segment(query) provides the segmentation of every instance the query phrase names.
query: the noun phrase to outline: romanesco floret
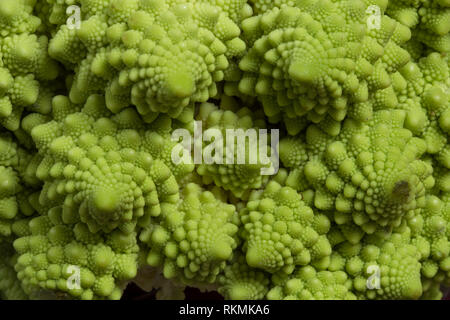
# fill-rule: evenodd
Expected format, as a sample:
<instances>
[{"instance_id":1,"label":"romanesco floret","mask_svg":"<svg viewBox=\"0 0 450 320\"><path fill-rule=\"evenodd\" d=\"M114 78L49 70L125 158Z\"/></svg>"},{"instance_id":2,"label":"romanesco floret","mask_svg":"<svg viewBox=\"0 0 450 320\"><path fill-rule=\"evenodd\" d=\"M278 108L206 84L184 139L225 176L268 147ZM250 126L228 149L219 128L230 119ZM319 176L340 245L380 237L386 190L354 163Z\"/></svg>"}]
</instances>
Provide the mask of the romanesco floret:
<instances>
[{"instance_id":1,"label":"romanesco floret","mask_svg":"<svg viewBox=\"0 0 450 320\"><path fill-rule=\"evenodd\" d=\"M18 130L22 113L25 107L33 106L40 94L40 85L57 77L59 71L56 63L50 59L47 51L48 39L45 35L34 34L42 21L32 14L33 9L32 2L21 0L2 0L0 4L0 116L0 125L10 130ZM40 108L35 108L38 113ZM41 110L45 112L49 110Z\"/></svg>"},{"instance_id":2,"label":"romanesco floret","mask_svg":"<svg viewBox=\"0 0 450 320\"><path fill-rule=\"evenodd\" d=\"M89 93L104 92L107 106L112 112L117 112L133 104L146 121L151 122L160 113L166 113L172 117L187 120L186 110L192 109L195 102L203 102L217 94L216 82L221 81L229 59L241 53L245 48L245 44L239 37L240 29L221 7L207 1L168 1L110 0L100 4L95 1L81 1L81 8L83 19L78 30L62 25L50 42L49 51L51 56L72 68L77 67L70 93L71 100L78 103L83 102ZM239 6L224 9L240 11Z\"/></svg>"},{"instance_id":3,"label":"romanesco floret","mask_svg":"<svg viewBox=\"0 0 450 320\"><path fill-rule=\"evenodd\" d=\"M395 233L388 235L381 233L367 236L364 240L356 244L352 244L349 242L342 242L336 245L333 252L330 265L328 269L331 271L344 271L351 280L351 291L356 295L358 299L416 299L420 297L422 293L422 287L420 274L421 266L419 262L420 254L417 248L411 244L410 233L406 231L402 233Z\"/></svg>"},{"instance_id":4,"label":"romanesco floret","mask_svg":"<svg viewBox=\"0 0 450 320\"><path fill-rule=\"evenodd\" d=\"M17 141L11 134L0 131L0 242L6 239L11 239L15 236L13 227L16 220L32 215L34 211L27 198L33 191L33 183L27 179L26 168L31 157L30 153L18 145Z\"/></svg>"},{"instance_id":5,"label":"romanesco floret","mask_svg":"<svg viewBox=\"0 0 450 320\"><path fill-rule=\"evenodd\" d=\"M263 299L267 292L270 281L267 273L251 267L247 264L243 255L240 255L234 259L234 261L225 267L222 275L218 278L219 288L218 290L225 298L235 300L254 300Z\"/></svg>"},{"instance_id":6,"label":"romanesco floret","mask_svg":"<svg viewBox=\"0 0 450 320\"><path fill-rule=\"evenodd\" d=\"M258 189L264 186L269 179L269 175L262 175L262 170L270 168L270 135L267 130L265 136L260 136L254 135L250 132L246 137L248 130L256 129L257 130L265 128L264 120L258 121L257 117L249 108L242 108L234 112L230 110L222 110L213 104L209 103L204 103L200 105L197 119L203 122L205 132L211 132L211 141L207 142L203 142L203 157L210 160L204 160L198 167L197 171L204 179L205 184L213 181L215 185L231 191L236 197L248 197L248 193L253 189ZM238 131L233 135L228 135L229 130L242 130L240 136ZM256 146L254 149L250 150L250 146ZM206 162L214 159L214 163ZM222 153L216 151L215 148L222 151ZM244 140L240 139L245 135ZM266 150L262 150L265 145Z\"/></svg>"},{"instance_id":7,"label":"romanesco floret","mask_svg":"<svg viewBox=\"0 0 450 320\"><path fill-rule=\"evenodd\" d=\"M421 271L424 278L433 280L439 283L446 285L450 284L450 243L449 239L450 229L450 200L448 194L441 199L433 195L428 195L426 201L426 206L410 214L407 218L407 224L411 231L413 241L420 252L422 256L421 261L422 266Z\"/></svg>"},{"instance_id":8,"label":"romanesco floret","mask_svg":"<svg viewBox=\"0 0 450 320\"><path fill-rule=\"evenodd\" d=\"M282 299L289 300L355 300L356 296L349 290L349 284L350 282L347 275L344 271L317 271L313 266L306 266L299 269L286 281L273 287L267 294L267 298L271 300L278 300Z\"/></svg>"},{"instance_id":9,"label":"romanesco floret","mask_svg":"<svg viewBox=\"0 0 450 320\"><path fill-rule=\"evenodd\" d=\"M140 236L140 240L148 244L151 248L147 258L148 264L152 266L163 266L164 277L171 278L177 277L188 283L192 281L210 283L214 282L217 276L224 269L227 260L231 260L233 251L237 245L237 229L238 220L236 210L233 205L223 203L215 198L212 192L202 190L197 184L189 183L183 189L179 203L162 205L161 215L157 225L151 224L143 230Z\"/></svg>"},{"instance_id":10,"label":"romanesco floret","mask_svg":"<svg viewBox=\"0 0 450 320\"><path fill-rule=\"evenodd\" d=\"M57 206L64 204L63 217L65 222L81 222L87 224L91 232L103 231L108 232L118 228L127 233L132 232L140 218L144 219L161 214L161 203L166 202L176 202L178 198L178 185L176 179L165 163L152 155L151 148L156 149L152 142L163 138L153 131L145 131L137 114L133 109L127 109L114 116L105 106L104 97L97 95L91 95L82 109L72 104L66 96L56 96L53 101L53 120L33 127L30 132L42 158L36 170L36 176L45 182L40 197L40 202L47 202Z\"/></svg>"},{"instance_id":11,"label":"romanesco floret","mask_svg":"<svg viewBox=\"0 0 450 320\"><path fill-rule=\"evenodd\" d=\"M449 169L450 165L449 147L447 143L448 135L450 131L449 114L450 116L449 71L447 63L441 55L435 52L427 56L420 59L418 63L410 62L402 68L394 76L393 86L398 93L399 108L407 111L407 116L405 122L405 127L412 131L416 135L423 138L427 144L427 152L433 155L439 164Z\"/></svg>"},{"instance_id":12,"label":"romanesco floret","mask_svg":"<svg viewBox=\"0 0 450 320\"><path fill-rule=\"evenodd\" d=\"M13 248L9 243L0 241L0 299L9 300L27 300L28 297L23 290L21 282L18 280L16 271L13 269L16 263L17 257Z\"/></svg>"},{"instance_id":13,"label":"romanesco floret","mask_svg":"<svg viewBox=\"0 0 450 320\"><path fill-rule=\"evenodd\" d=\"M82 299L104 298L113 299L120 299L122 291L121 283L136 276L137 270L137 255L139 248L136 242L136 235L132 233L126 234L119 230L105 234L91 233L85 224L79 223L65 223L62 210L48 210L48 214L31 219L29 223L30 235L18 238L14 242L14 247L18 254L16 268L18 277L23 284L25 292L30 294L40 289L52 291L62 295L68 295ZM80 274L79 283L70 278L75 274Z\"/></svg>"},{"instance_id":14,"label":"romanesco floret","mask_svg":"<svg viewBox=\"0 0 450 320\"><path fill-rule=\"evenodd\" d=\"M426 144L423 140L413 137L410 131L403 128L405 112L398 110L392 111L384 110L375 112L373 119L367 125L350 119L345 121L341 133L335 138L322 131L319 127L312 125L307 129L305 137L287 138L280 142L280 157L285 166L291 169L286 184L300 191L312 190L314 194L313 203L318 210L333 210L333 220L340 225L352 222L368 233L372 233L379 227L391 227L399 225L406 212L424 205L426 189L433 186L434 180L431 175L432 169L427 163L419 159L426 149Z\"/></svg>"},{"instance_id":15,"label":"romanesco floret","mask_svg":"<svg viewBox=\"0 0 450 320\"><path fill-rule=\"evenodd\" d=\"M413 28L413 32L414 38L437 51L446 52L450 52L450 3L446 0L392 0L388 2L386 14L410 28Z\"/></svg>"},{"instance_id":16,"label":"romanesco floret","mask_svg":"<svg viewBox=\"0 0 450 320\"><path fill-rule=\"evenodd\" d=\"M331 247L326 236L330 223L327 217L323 215L314 215L312 209L304 204L299 194L293 189L289 187L283 187L275 181L271 181L262 192L255 191L250 197L246 207L239 213L243 227L241 235L244 241L243 249L246 255L246 260L249 266L273 273L280 272L288 274L292 273L295 267L301 265L327 263L331 252Z\"/></svg>"},{"instance_id":17,"label":"romanesco floret","mask_svg":"<svg viewBox=\"0 0 450 320\"><path fill-rule=\"evenodd\" d=\"M295 135L307 124L306 119L315 123L323 122L330 132L338 133L340 122L348 115L360 121L370 120L373 108L388 108L394 106L396 102L389 75L408 62L410 58L408 52L398 46L410 38L409 29L386 16L382 16L379 29L367 29L366 24L366 4L362 1L345 1L336 2L330 1L297 1L295 7L285 6L266 11L259 15L243 20L243 36L249 45L249 50L238 64L244 73L238 87L245 94L256 95L262 103L265 112L271 121L283 120L289 133Z\"/></svg>"}]
</instances>

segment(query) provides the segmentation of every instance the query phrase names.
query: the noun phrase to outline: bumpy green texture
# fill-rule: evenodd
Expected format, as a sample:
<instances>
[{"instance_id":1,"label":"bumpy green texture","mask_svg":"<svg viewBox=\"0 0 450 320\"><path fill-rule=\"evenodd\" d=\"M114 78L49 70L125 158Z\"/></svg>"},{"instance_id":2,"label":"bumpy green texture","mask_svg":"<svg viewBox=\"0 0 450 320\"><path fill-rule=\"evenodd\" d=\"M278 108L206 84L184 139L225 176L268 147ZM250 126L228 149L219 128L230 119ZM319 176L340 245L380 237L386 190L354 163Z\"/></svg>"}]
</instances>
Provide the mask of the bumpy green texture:
<instances>
[{"instance_id":1,"label":"bumpy green texture","mask_svg":"<svg viewBox=\"0 0 450 320\"><path fill-rule=\"evenodd\" d=\"M415 41L419 41L437 51L450 53L450 3L446 0L375 0L363 0L367 8L366 13L368 17L372 14L377 14L378 10L383 11L388 16L404 25L412 30ZM292 7L298 6L298 4L310 3L316 3L321 1L289 0L249 0L253 5L255 12L259 14L263 13L273 8ZM378 9L370 6L378 6Z\"/></svg>"},{"instance_id":2,"label":"bumpy green texture","mask_svg":"<svg viewBox=\"0 0 450 320\"><path fill-rule=\"evenodd\" d=\"M21 282L17 279L17 275L14 268L16 261L15 251L9 243L4 242L0 242L0 299L9 300L25 300L29 297L27 297L22 288Z\"/></svg>"},{"instance_id":3,"label":"bumpy green texture","mask_svg":"<svg viewBox=\"0 0 450 320\"><path fill-rule=\"evenodd\" d=\"M407 111L407 117L405 121L405 127L412 131L416 135L424 139L427 144L427 152L435 158L440 166L450 169L450 149L448 143L450 128L450 71L448 65L443 56L438 53L434 52L425 57L421 58L417 63L410 62L402 68L393 77L393 85L397 93L399 104L397 107Z\"/></svg>"},{"instance_id":4,"label":"bumpy green texture","mask_svg":"<svg viewBox=\"0 0 450 320\"><path fill-rule=\"evenodd\" d=\"M270 282L267 274L254 268L249 267L247 264L244 256L238 256L233 262L226 266L222 275L218 279L219 287L218 291L227 299L236 300L259 300L264 298L268 290L268 286Z\"/></svg>"},{"instance_id":5,"label":"bumpy green texture","mask_svg":"<svg viewBox=\"0 0 450 320\"><path fill-rule=\"evenodd\" d=\"M131 279L137 274L137 255L139 248L136 241L136 234L132 233L126 234L119 230L106 234L91 233L85 224L79 223L66 223L62 209L49 210L47 215L43 215L29 221L30 235L20 237L14 241L14 247L18 254L17 263L15 267L18 277L22 283L26 293L31 294L39 290L48 291L60 298L69 297L84 299L120 299L122 293L121 282Z\"/></svg>"},{"instance_id":6,"label":"bumpy green texture","mask_svg":"<svg viewBox=\"0 0 450 320\"><path fill-rule=\"evenodd\" d=\"M294 266L312 264L326 264L331 252L331 247L325 235L329 231L330 223L328 218L323 215L315 215L310 207L306 206L299 195L293 188L280 186L277 182L271 181L263 191L255 191L250 197L246 207L239 213L242 225L240 236L244 239L243 251L245 252L247 264L252 267L264 270L271 273L279 272L289 274L294 271Z\"/></svg>"},{"instance_id":7,"label":"bumpy green texture","mask_svg":"<svg viewBox=\"0 0 450 320\"><path fill-rule=\"evenodd\" d=\"M416 299L420 297L422 293L421 274L421 264L419 263L420 253L416 247L411 244L410 233L406 231L402 233L395 233L391 235L377 234L368 236L363 240L355 245L348 242L342 242L336 245L333 251L329 268L330 271L341 271L345 272L351 281L350 290L356 295L358 299Z\"/></svg>"},{"instance_id":8,"label":"bumpy green texture","mask_svg":"<svg viewBox=\"0 0 450 320\"><path fill-rule=\"evenodd\" d=\"M12 137L8 134L2 133L0 137L0 238L11 236L11 222L18 212L18 207L16 195L21 189L20 181L17 173L14 169L14 166L18 164L17 145L13 142Z\"/></svg>"},{"instance_id":9,"label":"bumpy green texture","mask_svg":"<svg viewBox=\"0 0 450 320\"><path fill-rule=\"evenodd\" d=\"M157 290L156 299L184 299L186 287L217 291L226 299L344 300L359 299L441 299L450 283L450 0L0 0L0 299L56 299L111 300L131 297L124 290L132 280L145 291Z\"/></svg>"},{"instance_id":10,"label":"bumpy green texture","mask_svg":"<svg viewBox=\"0 0 450 320\"><path fill-rule=\"evenodd\" d=\"M282 299L289 300L355 300L356 296L349 290L350 281L347 275L344 271L336 271L332 272L328 271L317 271L311 266L305 266L297 270L287 281L272 288L267 294L267 298L271 300L278 300Z\"/></svg>"},{"instance_id":11,"label":"bumpy green texture","mask_svg":"<svg viewBox=\"0 0 450 320\"><path fill-rule=\"evenodd\" d=\"M286 181L288 185L299 191L313 190L314 194L313 203L316 209L333 211L333 220L340 225L352 222L370 234L380 227L391 228L400 224L402 218L407 211L424 205L426 189L433 186L432 168L419 158L426 150L426 144L423 140L413 137L411 132L403 127L405 119L405 112L398 110L390 111L384 110L375 112L373 120L365 124L349 119L345 121L341 133L336 137L332 137L321 130L315 124L308 127L305 137L287 138L280 142L280 159L286 167L292 168Z\"/></svg>"},{"instance_id":12,"label":"bumpy green texture","mask_svg":"<svg viewBox=\"0 0 450 320\"><path fill-rule=\"evenodd\" d=\"M178 200L178 186L175 176L162 159L169 157L163 153L165 140L156 130L160 129L155 122L155 131L145 129L141 120L133 109L127 109L114 116L105 106L104 97L97 95L91 95L83 107L72 104L66 96L58 96L53 99L52 118L47 122L41 124L37 115L30 115L24 121L24 125L30 133L39 151L41 158L36 170L36 177L45 182L40 197L41 204L56 207L63 205L63 221L69 223L81 222L87 225L91 232L103 231L107 233L117 228L128 234L134 230L139 219L144 219L161 214L161 205L166 202L173 203ZM178 170L192 170L187 166L180 166Z\"/></svg>"},{"instance_id":13,"label":"bumpy green texture","mask_svg":"<svg viewBox=\"0 0 450 320\"><path fill-rule=\"evenodd\" d=\"M295 7L307 5L315 5L319 3L321 5L326 4L326 2L318 0L311 0L313 1L307 0L275 0L273 1L269 0L249 0L253 7L256 14L261 14L274 8ZM385 0L363 0L364 5L368 8L372 5L375 5L382 9L386 8L388 2ZM339 5L343 2L347 3L346 0L343 1L339 0L338 1L332 0ZM372 13L372 10L367 9L367 14Z\"/></svg>"},{"instance_id":14,"label":"bumpy green texture","mask_svg":"<svg viewBox=\"0 0 450 320\"><path fill-rule=\"evenodd\" d=\"M52 32L54 30L50 27L59 27L67 21L67 16L66 12L69 7L73 5L83 6L83 12L90 14L99 12L113 1L109 0L47 0L35 5L37 10L36 10ZM172 5L190 3L200 3L209 4L218 7L223 11L234 21L238 23L243 19L252 15L252 9L246 0L231 0L227 1L215 0L166 0L167 5ZM158 0L140 0L142 7L148 8L152 7L157 8L164 4Z\"/></svg>"},{"instance_id":15,"label":"bumpy green texture","mask_svg":"<svg viewBox=\"0 0 450 320\"><path fill-rule=\"evenodd\" d=\"M430 160L430 158L428 158L429 163L434 166L433 167L433 175L436 181L435 186L433 192L433 194L437 195L444 194L448 194L450 191L450 169L444 168L445 167L439 165L436 161Z\"/></svg>"},{"instance_id":16,"label":"bumpy green texture","mask_svg":"<svg viewBox=\"0 0 450 320\"><path fill-rule=\"evenodd\" d=\"M0 242L7 239L11 240L14 236L14 224L17 220L33 214L34 210L29 203L28 198L33 189L33 181L29 179L25 169L31 159L30 153L19 145L17 139L10 133L0 131Z\"/></svg>"},{"instance_id":17,"label":"bumpy green texture","mask_svg":"<svg viewBox=\"0 0 450 320\"><path fill-rule=\"evenodd\" d=\"M210 103L203 103L200 107L196 119L203 127L204 140L207 136L209 141L193 141L202 145L203 162L197 167L197 172L204 178L204 182L208 184L212 182L217 186L230 191L237 197L246 197L251 190L263 187L268 181L270 174L265 172L270 170L272 165L270 157L271 150L270 143L270 130L265 129L264 118L258 119L258 114L254 114L249 108L242 108L234 112L230 110L223 110ZM236 135L231 137L230 132Z\"/></svg>"},{"instance_id":18,"label":"bumpy green texture","mask_svg":"<svg viewBox=\"0 0 450 320\"><path fill-rule=\"evenodd\" d=\"M133 104L146 121L151 122L160 113L166 113L172 117L186 121L192 118L193 102L203 102L217 94L216 82L223 80L223 73L229 64L228 60L245 50L245 43L239 38L240 30L238 26L229 16L228 11L235 19L240 10L239 2L221 7L207 1L121 0L96 1L86 0L81 2L82 21L79 29L63 24L49 44L49 52L51 56L76 72L70 93L71 101L78 103L83 102L90 93L105 92L107 107L115 113Z\"/></svg>"},{"instance_id":19,"label":"bumpy green texture","mask_svg":"<svg viewBox=\"0 0 450 320\"><path fill-rule=\"evenodd\" d=\"M0 125L12 131L19 129L22 113L25 107L30 107L37 101L40 94L39 88L42 82L45 86L45 82L56 78L58 74L58 65L50 59L47 51L48 37L34 34L42 21L32 14L34 1L18 0L2 0L0 5ZM41 110L45 112L49 110Z\"/></svg>"},{"instance_id":20,"label":"bumpy green texture","mask_svg":"<svg viewBox=\"0 0 450 320\"><path fill-rule=\"evenodd\" d=\"M413 241L416 246L419 250L422 256L421 260L423 277L448 286L450 282L450 200L447 193L442 199L431 195L427 196L426 206L423 208L409 214L407 218L407 225L411 230Z\"/></svg>"},{"instance_id":21,"label":"bumpy green texture","mask_svg":"<svg viewBox=\"0 0 450 320\"><path fill-rule=\"evenodd\" d=\"M245 20L242 25L244 38L248 44L249 50L241 60L239 66L244 73L238 86L241 92L250 95L256 95L263 105L266 114L271 122L283 121L289 133L294 135L304 128L308 121L319 123L329 132L335 134L339 133L339 124L347 115L359 121L366 121L370 119L374 110L395 106L396 101L389 76L409 61L410 55L399 46L411 37L409 29L384 15L381 16L379 28L369 28L366 24L366 11L368 4L362 1L308 1L295 1L295 7L284 6L280 9L276 7L261 14Z\"/></svg>"},{"instance_id":22,"label":"bumpy green texture","mask_svg":"<svg viewBox=\"0 0 450 320\"><path fill-rule=\"evenodd\" d=\"M177 204L166 204L161 206L161 215L155 225L151 224L143 230L140 236L140 240L148 244L150 248L147 258L148 264L152 266L162 266L165 278L178 278L183 281L197 283L211 283L215 281L218 274L224 269L227 260L231 260L233 251L237 245L238 220L235 206L219 201L211 192L202 190L198 185L191 183L186 185L182 192L180 200Z\"/></svg>"},{"instance_id":23,"label":"bumpy green texture","mask_svg":"<svg viewBox=\"0 0 450 320\"><path fill-rule=\"evenodd\" d=\"M437 51L450 53L450 2L446 0L390 0L386 10L386 14L400 22L406 26L413 29L413 37L417 40Z\"/></svg>"}]
</instances>

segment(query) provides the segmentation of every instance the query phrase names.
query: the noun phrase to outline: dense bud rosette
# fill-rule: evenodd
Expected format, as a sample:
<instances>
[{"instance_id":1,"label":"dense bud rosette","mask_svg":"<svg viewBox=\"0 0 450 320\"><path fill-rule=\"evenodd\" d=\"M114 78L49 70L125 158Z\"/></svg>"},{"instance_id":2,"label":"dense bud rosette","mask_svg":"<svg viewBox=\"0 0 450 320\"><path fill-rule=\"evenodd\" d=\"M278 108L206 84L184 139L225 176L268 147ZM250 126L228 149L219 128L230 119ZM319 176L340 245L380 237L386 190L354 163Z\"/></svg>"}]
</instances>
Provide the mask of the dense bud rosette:
<instances>
[{"instance_id":1,"label":"dense bud rosette","mask_svg":"<svg viewBox=\"0 0 450 320\"><path fill-rule=\"evenodd\" d=\"M353 244L346 242L340 243L334 248L329 269L331 271L344 271L351 280L351 291L360 299L416 299L420 297L422 293L422 287L420 273L421 266L420 261L420 254L418 250L411 242L409 232L395 233L389 236L376 234L368 236L359 243Z\"/></svg>"},{"instance_id":2,"label":"dense bud rosette","mask_svg":"<svg viewBox=\"0 0 450 320\"><path fill-rule=\"evenodd\" d=\"M400 22L406 26L413 29L413 37L417 40L437 51L450 53L450 2L446 0L390 0L386 10L386 14Z\"/></svg>"},{"instance_id":3,"label":"dense bud rosette","mask_svg":"<svg viewBox=\"0 0 450 320\"><path fill-rule=\"evenodd\" d=\"M419 41L437 51L446 52L450 52L450 3L444 0L362 0L368 7L375 5L382 10L384 10L385 14L406 26L412 29L414 41ZM273 8L280 8L288 6L292 7L302 3L316 3L320 1L288 0L248 0L253 6L257 14L263 13ZM377 11L368 10L371 14Z\"/></svg>"},{"instance_id":4,"label":"dense bud rosette","mask_svg":"<svg viewBox=\"0 0 450 320\"><path fill-rule=\"evenodd\" d=\"M238 65L244 73L238 88L245 94L256 95L262 103L266 114L272 122L283 120L289 133L294 135L304 128L308 120L316 123L323 122L326 127L337 134L339 130L339 123L348 115L360 121L370 120L373 109L395 107L396 98L391 86L389 75L409 61L409 53L398 46L410 38L409 29L380 13L380 27L369 29L366 24L366 10L369 5L362 1L323 1L298 1L289 6L277 7L245 20L242 25L244 38L250 48Z\"/></svg>"},{"instance_id":5,"label":"dense bud rosette","mask_svg":"<svg viewBox=\"0 0 450 320\"><path fill-rule=\"evenodd\" d=\"M432 195L427 196L426 206L408 214L407 220L407 225L411 230L412 237L414 245L418 248L421 254L422 274L424 278L446 285L450 283L450 200L448 194L439 198Z\"/></svg>"},{"instance_id":6,"label":"dense bud rosette","mask_svg":"<svg viewBox=\"0 0 450 320\"><path fill-rule=\"evenodd\" d=\"M403 127L406 113L400 110L389 111L376 111L372 120L366 124L349 119L344 122L342 132L336 137L332 137L313 125L306 130L306 144L301 137L284 139L280 143L280 158L285 166L292 169L287 177L286 184L300 191L312 190L313 194L312 203L316 209L332 211L334 220L339 226L352 222L370 234L380 227L391 228L400 224L402 218L408 211L424 205L426 189L433 186L434 180L431 175L432 169L427 163L418 159L426 150L426 144L423 140L413 137L411 132Z\"/></svg>"},{"instance_id":7,"label":"dense bud rosette","mask_svg":"<svg viewBox=\"0 0 450 320\"><path fill-rule=\"evenodd\" d=\"M18 219L31 215L34 211L27 199L32 189L29 179L27 179L26 168L31 158L30 153L19 145L17 139L15 139L11 133L0 132L0 242L6 239L12 239L14 231L13 226L14 222Z\"/></svg>"},{"instance_id":8,"label":"dense bud rosette","mask_svg":"<svg viewBox=\"0 0 450 320\"><path fill-rule=\"evenodd\" d=\"M22 113L25 107L33 106L39 96L40 82L56 79L58 72L58 68L55 62L50 59L47 52L48 38L34 34L40 23L40 19L32 14L33 9L32 2L23 0L2 0L0 4L0 125L13 131L19 128Z\"/></svg>"},{"instance_id":9,"label":"dense bud rosette","mask_svg":"<svg viewBox=\"0 0 450 320\"><path fill-rule=\"evenodd\" d=\"M270 281L268 274L256 269L249 267L244 256L239 256L230 263L230 264L226 266L223 272L218 279L219 287L218 291L227 299L236 300L259 300L264 298L267 292Z\"/></svg>"},{"instance_id":10,"label":"dense bud rosette","mask_svg":"<svg viewBox=\"0 0 450 320\"><path fill-rule=\"evenodd\" d=\"M313 266L305 266L297 270L286 280L272 288L267 294L267 298L271 300L279 300L283 299L288 300L353 300L357 297L348 289L350 280L344 271L317 271Z\"/></svg>"},{"instance_id":11,"label":"dense bud rosette","mask_svg":"<svg viewBox=\"0 0 450 320\"><path fill-rule=\"evenodd\" d=\"M91 95L83 108L70 103L69 99L63 96L54 97L52 119L43 123L39 123L39 117L29 116L24 120L24 125L31 134L41 157L40 162L36 169L36 177L45 182L39 200L43 204L47 203L57 206L63 205L63 218L66 223L84 222L91 232L103 231L108 232L118 228L127 233L133 231L140 218L144 220L160 214L162 202L172 203L178 201L178 186L175 176L164 161L168 157L161 145L168 144L166 138L157 133L160 127L154 127L155 131L144 129L142 121L133 109L127 109L114 116L105 106L104 97L97 95ZM188 166L179 166L178 172L190 172L193 168Z\"/></svg>"},{"instance_id":12,"label":"dense bud rosette","mask_svg":"<svg viewBox=\"0 0 450 320\"><path fill-rule=\"evenodd\" d=\"M37 11L41 14L40 17L48 23L48 27L58 27L67 22L66 10L70 5L82 5L83 12L90 14L95 14L101 12L111 3L111 0L46 0L46 1L36 6L39 9ZM234 21L239 24L242 19L252 15L252 9L246 0L229 0L225 1L219 0L167 0L165 3L170 6L182 3L200 3L209 4L218 7L223 11ZM157 0L140 0L141 8L145 8L154 12L164 6L164 2ZM136 1L134 1L134 5L136 5Z\"/></svg>"},{"instance_id":13,"label":"dense bud rosette","mask_svg":"<svg viewBox=\"0 0 450 320\"><path fill-rule=\"evenodd\" d=\"M417 63L411 62L400 69L398 73L394 75L393 85L397 93L399 104L397 108L403 109L407 111L407 116L405 122L405 127L412 131L416 135L424 139L427 144L427 153L431 154L436 160L440 166L450 169L450 149L448 143L448 138L450 131L450 71L447 62L442 55L435 52L425 57L421 58Z\"/></svg>"},{"instance_id":14,"label":"dense bud rosette","mask_svg":"<svg viewBox=\"0 0 450 320\"><path fill-rule=\"evenodd\" d=\"M280 186L277 182L271 181L263 190L252 193L246 206L240 213L242 225L240 235L244 241L243 251L246 255L246 260L249 266L261 269L271 273L279 272L289 274L294 271L295 266L313 263L326 264L331 252L331 247L325 235L329 231L330 221L323 215L315 215L310 207L306 206L299 195L293 188Z\"/></svg>"},{"instance_id":15,"label":"dense bud rosette","mask_svg":"<svg viewBox=\"0 0 450 320\"><path fill-rule=\"evenodd\" d=\"M240 54L245 48L243 41L239 39L240 29L227 13L230 9L234 13L240 12L240 8L224 4L220 6L207 1L121 0L113 0L101 2L87 0L81 2L82 21L79 29L62 25L50 42L49 52L52 57L75 69L75 77L70 94L71 101L82 103L90 93L105 92L107 108L116 113L131 105L135 105L140 114L150 123L160 113L166 113L171 117L185 121L192 118L192 110L194 102L205 102L208 98L217 94L216 82L223 80L223 73L229 64L228 59ZM244 4L237 1L239 6Z\"/></svg>"},{"instance_id":16,"label":"dense bud rosette","mask_svg":"<svg viewBox=\"0 0 450 320\"><path fill-rule=\"evenodd\" d=\"M166 204L162 206L158 224L151 224L143 230L140 236L140 240L148 244L150 251L146 260L150 266L163 266L163 273L166 278L177 278L187 282L210 283L215 281L218 274L224 269L226 262L232 258L232 254L237 245L236 235L238 222L235 206L219 201L210 191L203 191L201 187L193 183L186 185L182 192L180 201L175 204Z\"/></svg>"},{"instance_id":17,"label":"dense bud rosette","mask_svg":"<svg viewBox=\"0 0 450 320\"><path fill-rule=\"evenodd\" d=\"M242 108L234 112L230 110L223 110L210 103L205 103L201 105L196 119L202 122L205 137L210 135L208 142L199 141L203 144L203 162L198 166L197 171L203 178L205 183L213 182L217 186L230 191L237 197L245 197L253 189L261 188L268 181L269 175L264 173L264 169L269 171L272 164L270 156L271 151L270 142L270 130L266 130L262 133L258 130L265 128L265 123L262 117L258 119L258 115L247 108Z\"/></svg>"},{"instance_id":18,"label":"dense bud rosette","mask_svg":"<svg viewBox=\"0 0 450 320\"><path fill-rule=\"evenodd\" d=\"M14 168L18 161L17 152L17 145L12 141L11 136L3 133L0 137L0 238L11 236L11 222L18 212L18 207L16 195L21 189L20 182L18 175Z\"/></svg>"},{"instance_id":19,"label":"dense bud rosette","mask_svg":"<svg viewBox=\"0 0 450 320\"><path fill-rule=\"evenodd\" d=\"M66 223L62 208L55 208L44 215L31 219L28 224L30 234L19 238L14 241L14 247L18 254L17 262L15 268L26 293L31 295L35 292L41 290L60 298L69 297L83 299L120 299L122 292L121 282L132 279L137 273L137 260L139 248L136 241L136 236L134 232L126 234L119 230L106 234L92 233L83 223Z\"/></svg>"},{"instance_id":20,"label":"dense bud rosette","mask_svg":"<svg viewBox=\"0 0 450 320\"><path fill-rule=\"evenodd\" d=\"M18 280L16 271L14 270L14 266L16 262L16 255L14 250L10 243L0 241L0 299L11 300L25 300L28 298L22 288L21 282Z\"/></svg>"}]
</instances>

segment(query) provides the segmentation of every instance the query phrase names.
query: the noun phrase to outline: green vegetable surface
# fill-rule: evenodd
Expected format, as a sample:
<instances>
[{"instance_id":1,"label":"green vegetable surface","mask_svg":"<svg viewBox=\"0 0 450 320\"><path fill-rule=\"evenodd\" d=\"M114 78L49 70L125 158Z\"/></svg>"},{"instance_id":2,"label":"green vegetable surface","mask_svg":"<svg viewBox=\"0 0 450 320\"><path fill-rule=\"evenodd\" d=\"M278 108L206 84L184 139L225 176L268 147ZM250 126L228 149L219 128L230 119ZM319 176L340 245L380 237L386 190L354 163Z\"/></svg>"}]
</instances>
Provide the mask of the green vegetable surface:
<instances>
[{"instance_id":1,"label":"green vegetable surface","mask_svg":"<svg viewBox=\"0 0 450 320\"><path fill-rule=\"evenodd\" d=\"M0 299L120 299L128 283L133 281L146 290L158 289L158 299L181 299L185 286L217 291L227 299L441 299L442 289L450 285L450 0L0 0ZM252 129L265 137L254 149L250 149ZM240 140L228 135L231 130L245 136ZM186 142L182 131L195 139ZM182 162L174 161L174 154L181 156ZM221 152L211 147L223 145Z\"/></svg>"}]
</instances>

